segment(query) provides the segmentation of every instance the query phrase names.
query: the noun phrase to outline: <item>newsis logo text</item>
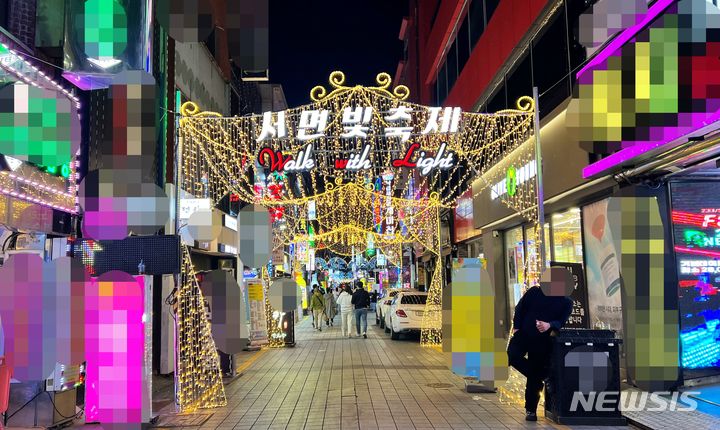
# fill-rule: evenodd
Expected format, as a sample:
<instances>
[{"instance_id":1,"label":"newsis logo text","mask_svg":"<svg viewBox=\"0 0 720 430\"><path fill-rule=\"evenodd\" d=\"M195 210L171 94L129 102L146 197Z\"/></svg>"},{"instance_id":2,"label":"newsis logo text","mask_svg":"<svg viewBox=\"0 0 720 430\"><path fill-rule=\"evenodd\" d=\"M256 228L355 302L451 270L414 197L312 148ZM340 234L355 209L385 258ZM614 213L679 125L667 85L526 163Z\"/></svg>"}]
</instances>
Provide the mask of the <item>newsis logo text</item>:
<instances>
[{"instance_id":1,"label":"newsis logo text","mask_svg":"<svg viewBox=\"0 0 720 430\"><path fill-rule=\"evenodd\" d=\"M570 406L570 411L575 412L579 410L586 411L611 412L618 409L623 412L630 412L645 411L654 412L668 411L689 412L697 409L697 403L691 396L701 394L697 392L676 392L664 391L652 392L628 391L624 392L612 391L590 392L586 393L575 391Z\"/></svg>"}]
</instances>

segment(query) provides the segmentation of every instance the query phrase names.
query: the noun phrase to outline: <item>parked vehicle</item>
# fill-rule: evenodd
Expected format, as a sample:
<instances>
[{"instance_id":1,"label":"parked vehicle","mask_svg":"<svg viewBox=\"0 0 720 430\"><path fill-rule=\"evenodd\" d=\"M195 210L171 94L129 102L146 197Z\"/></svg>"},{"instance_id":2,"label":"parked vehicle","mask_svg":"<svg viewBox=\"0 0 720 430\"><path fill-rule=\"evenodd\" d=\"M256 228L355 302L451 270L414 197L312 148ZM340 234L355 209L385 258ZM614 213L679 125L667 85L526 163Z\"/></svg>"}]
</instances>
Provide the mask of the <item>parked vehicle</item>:
<instances>
[{"instance_id":1,"label":"parked vehicle","mask_svg":"<svg viewBox=\"0 0 720 430\"><path fill-rule=\"evenodd\" d=\"M379 298L376 307L376 325L380 325L381 329L385 327L385 317L386 312L389 307L392 300L398 293L408 289L393 288L395 289L388 289L385 293L382 298Z\"/></svg>"},{"instance_id":2,"label":"parked vehicle","mask_svg":"<svg viewBox=\"0 0 720 430\"><path fill-rule=\"evenodd\" d=\"M387 312L386 323L387 329L385 330L390 332L392 340L398 340L401 334L420 331L427 301L428 293L416 291L404 291L397 294L393 300Z\"/></svg>"}]
</instances>

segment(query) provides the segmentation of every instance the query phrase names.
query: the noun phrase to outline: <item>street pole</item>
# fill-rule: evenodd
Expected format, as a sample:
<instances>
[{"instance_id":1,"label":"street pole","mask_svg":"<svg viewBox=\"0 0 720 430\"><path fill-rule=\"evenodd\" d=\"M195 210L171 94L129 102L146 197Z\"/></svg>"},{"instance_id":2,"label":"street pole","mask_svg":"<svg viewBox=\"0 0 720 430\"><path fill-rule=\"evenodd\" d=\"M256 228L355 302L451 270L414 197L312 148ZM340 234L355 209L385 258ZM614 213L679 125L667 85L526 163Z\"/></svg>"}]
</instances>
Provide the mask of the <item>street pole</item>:
<instances>
[{"instance_id":1,"label":"street pole","mask_svg":"<svg viewBox=\"0 0 720 430\"><path fill-rule=\"evenodd\" d=\"M182 241L180 238L180 222L179 218L180 202L180 191L182 176L181 177L183 139L180 135L179 131L180 107L178 101L179 98L176 94L175 119L175 138L176 144L175 163L174 210L174 223L175 233L178 237L180 241L179 251L177 257L180 264L181 272L175 275L175 286L176 294L179 296L181 291L183 258ZM174 356L175 360L174 379L175 404L177 412L180 412L179 395L179 378L178 378L180 362L178 343L179 343L178 335L179 331L178 325L179 321L180 305L179 297L177 299L178 309L178 314L174 320Z\"/></svg>"},{"instance_id":2,"label":"street pole","mask_svg":"<svg viewBox=\"0 0 720 430\"><path fill-rule=\"evenodd\" d=\"M545 242L544 226L545 222L544 205L544 197L542 163L542 156L540 132L539 101L538 87L533 87L534 113L535 156L536 160L536 188L538 219L538 237L537 242L539 245L539 273L542 274L545 270L546 261L545 248Z\"/></svg>"}]
</instances>

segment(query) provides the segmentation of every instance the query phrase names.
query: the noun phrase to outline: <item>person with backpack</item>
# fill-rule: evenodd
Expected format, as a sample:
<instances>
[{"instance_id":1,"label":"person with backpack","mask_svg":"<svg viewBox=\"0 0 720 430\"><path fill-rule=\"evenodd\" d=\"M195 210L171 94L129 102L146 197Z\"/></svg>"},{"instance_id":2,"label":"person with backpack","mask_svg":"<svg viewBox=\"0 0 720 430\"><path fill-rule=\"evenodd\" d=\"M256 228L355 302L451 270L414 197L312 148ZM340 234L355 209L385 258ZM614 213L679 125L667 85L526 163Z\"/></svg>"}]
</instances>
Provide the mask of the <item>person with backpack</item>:
<instances>
[{"instance_id":1,"label":"person with backpack","mask_svg":"<svg viewBox=\"0 0 720 430\"><path fill-rule=\"evenodd\" d=\"M325 309L325 300L319 288L316 288L312 296L310 306L312 310L313 314L313 325L317 330L322 331L322 322Z\"/></svg>"}]
</instances>

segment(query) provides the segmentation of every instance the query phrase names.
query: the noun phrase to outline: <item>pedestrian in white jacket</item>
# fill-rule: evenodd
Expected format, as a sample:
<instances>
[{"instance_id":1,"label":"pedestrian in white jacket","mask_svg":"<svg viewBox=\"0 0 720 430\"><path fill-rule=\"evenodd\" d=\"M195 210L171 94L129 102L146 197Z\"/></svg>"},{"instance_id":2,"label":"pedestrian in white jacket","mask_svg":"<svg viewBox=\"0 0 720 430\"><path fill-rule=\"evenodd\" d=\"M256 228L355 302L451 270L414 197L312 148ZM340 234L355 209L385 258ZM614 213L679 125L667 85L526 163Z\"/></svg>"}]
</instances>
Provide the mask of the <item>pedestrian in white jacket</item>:
<instances>
[{"instance_id":1,"label":"pedestrian in white jacket","mask_svg":"<svg viewBox=\"0 0 720 430\"><path fill-rule=\"evenodd\" d=\"M342 336L346 336L346 332L348 337L351 337L351 331L353 319L353 315L352 294L348 291L349 287L341 292L337 300L338 305L340 306L341 314L341 326Z\"/></svg>"}]
</instances>

